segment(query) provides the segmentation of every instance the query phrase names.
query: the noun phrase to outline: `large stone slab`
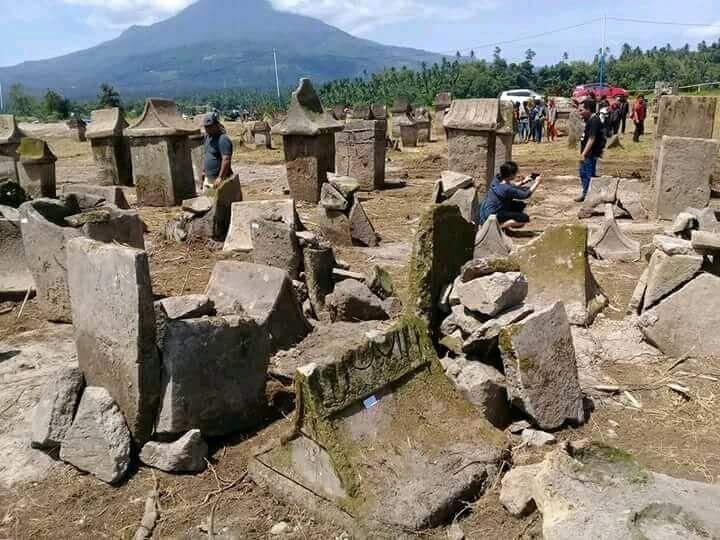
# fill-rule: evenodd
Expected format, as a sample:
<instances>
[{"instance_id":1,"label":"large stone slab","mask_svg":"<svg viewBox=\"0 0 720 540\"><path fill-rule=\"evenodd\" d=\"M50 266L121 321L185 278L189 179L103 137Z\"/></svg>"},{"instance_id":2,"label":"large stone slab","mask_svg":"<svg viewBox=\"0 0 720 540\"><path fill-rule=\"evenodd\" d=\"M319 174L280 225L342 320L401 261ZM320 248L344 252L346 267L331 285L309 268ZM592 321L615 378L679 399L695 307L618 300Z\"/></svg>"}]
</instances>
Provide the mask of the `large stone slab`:
<instances>
[{"instance_id":1,"label":"large stone slab","mask_svg":"<svg viewBox=\"0 0 720 540\"><path fill-rule=\"evenodd\" d=\"M356 178L359 182L359 188L363 191L370 191L383 188L385 180L387 120L348 120L342 132L335 133L335 171L339 174Z\"/></svg>"},{"instance_id":2,"label":"large stone slab","mask_svg":"<svg viewBox=\"0 0 720 540\"><path fill-rule=\"evenodd\" d=\"M581 424L585 418L582 392L580 388L573 340L564 306L559 302L500 331L499 344L505 370L509 399L518 407L541 429L557 429L566 423Z\"/></svg>"},{"instance_id":3,"label":"large stone slab","mask_svg":"<svg viewBox=\"0 0 720 540\"><path fill-rule=\"evenodd\" d=\"M308 331L308 325L297 299L290 277L285 271L268 266L231 261L221 261L216 264L207 287L207 296L214 301L218 315L249 315L270 334L272 349L283 349L291 347L304 338Z\"/></svg>"},{"instance_id":4,"label":"large stone slab","mask_svg":"<svg viewBox=\"0 0 720 540\"><path fill-rule=\"evenodd\" d=\"M392 535L397 529L416 530L432 527L452 518L461 501L476 498L492 484L503 456L503 437L451 386L436 358L424 324L415 317L408 317L392 327L368 332L360 342L349 347L335 347L331 354L318 356L316 362L302 367L295 374L298 409L294 431L273 447L260 450L249 466L253 479L290 502L301 505L325 519L337 520L361 535Z\"/></svg>"},{"instance_id":5,"label":"large stone slab","mask_svg":"<svg viewBox=\"0 0 720 540\"><path fill-rule=\"evenodd\" d=\"M477 190L473 187L472 187L456 191L450 198L442 203L446 205L454 205L458 207L463 217L470 223L475 223L477 218L479 207L481 203Z\"/></svg>"},{"instance_id":6,"label":"large stone slab","mask_svg":"<svg viewBox=\"0 0 720 540\"><path fill-rule=\"evenodd\" d=\"M143 251L114 244L103 244L89 239L77 238L68 243L68 280L79 365L85 376L88 385L106 388L123 413L135 441L141 444L148 440L153 430L160 396L160 362L156 348L155 315L148 259L147 254Z\"/></svg>"},{"instance_id":7,"label":"large stone slab","mask_svg":"<svg viewBox=\"0 0 720 540\"><path fill-rule=\"evenodd\" d=\"M379 244L376 232L357 195L355 195L353 203L348 216L350 231L350 235L353 242L368 247L375 247Z\"/></svg>"},{"instance_id":8,"label":"large stone slab","mask_svg":"<svg viewBox=\"0 0 720 540\"><path fill-rule=\"evenodd\" d=\"M596 444L583 449L567 451L559 449L547 455L542 463L514 468L503 478L500 500L511 514L518 516L528 513L536 507L542 516L542 535L545 540L568 540L578 538L580 533L583 538L610 539L630 538L659 539L684 538L688 539L715 538L720 536L720 516L717 511L716 501L720 498L720 486L675 478L649 471L640 466L631 455L621 450Z\"/></svg>"},{"instance_id":9,"label":"large stone slab","mask_svg":"<svg viewBox=\"0 0 720 540\"><path fill-rule=\"evenodd\" d=\"M409 268L409 308L429 322L433 332L439 327L443 315L438 306L443 289L457 277L463 265L472 258L476 227L464 220L457 207L437 205L432 207L422 215L414 242Z\"/></svg>"},{"instance_id":10,"label":"large stone slab","mask_svg":"<svg viewBox=\"0 0 720 540\"><path fill-rule=\"evenodd\" d=\"M167 321L160 345L163 366L162 377L162 398L155 431L162 436L182 434L191 429L199 429L207 436L224 435L255 426L262 417L266 373L269 360L269 336L266 329L250 318L229 316Z\"/></svg>"},{"instance_id":11,"label":"large stone slab","mask_svg":"<svg viewBox=\"0 0 720 540\"><path fill-rule=\"evenodd\" d=\"M329 210L318 204L316 214L317 224L323 236L334 245L351 246L353 242L350 225L350 221L346 212L335 210Z\"/></svg>"},{"instance_id":12,"label":"large stone slab","mask_svg":"<svg viewBox=\"0 0 720 540\"><path fill-rule=\"evenodd\" d=\"M111 484L119 483L128 471L131 461L131 436L122 413L106 389L98 387L87 387L83 393L75 418L63 441L60 452L60 458L81 470L89 472L101 480Z\"/></svg>"},{"instance_id":13,"label":"large stone slab","mask_svg":"<svg viewBox=\"0 0 720 540\"><path fill-rule=\"evenodd\" d=\"M31 273L36 286L39 310L47 320L55 322L71 322L71 311L67 272L66 247L68 240L82 236L81 231L64 225L64 219L76 211L57 201L46 199L37 199L20 206L20 227L27 266Z\"/></svg>"},{"instance_id":14,"label":"large stone slab","mask_svg":"<svg viewBox=\"0 0 720 540\"><path fill-rule=\"evenodd\" d=\"M286 271L292 279L298 279L302 262L302 253L293 227L280 222L262 220L251 223L251 236L253 244L253 260L256 264L272 266Z\"/></svg>"},{"instance_id":15,"label":"large stone slab","mask_svg":"<svg viewBox=\"0 0 720 540\"><path fill-rule=\"evenodd\" d=\"M658 219L672 220L687 207L704 208L709 204L711 190L711 181L720 148L720 140L666 136L662 138L655 178L654 213Z\"/></svg>"},{"instance_id":16,"label":"large stone slab","mask_svg":"<svg viewBox=\"0 0 720 540\"><path fill-rule=\"evenodd\" d=\"M82 372L76 368L66 368L60 370L44 387L41 394L40 400L33 411L31 445L35 448L51 449L60 446L72 424L85 384Z\"/></svg>"},{"instance_id":17,"label":"large stone slab","mask_svg":"<svg viewBox=\"0 0 720 540\"><path fill-rule=\"evenodd\" d=\"M670 256L657 249L653 254L649 262L647 284L644 296L644 310L652 307L668 295L692 279L701 269L703 265L703 257L697 254L689 255L674 255Z\"/></svg>"},{"instance_id":18,"label":"large stone slab","mask_svg":"<svg viewBox=\"0 0 720 540\"><path fill-rule=\"evenodd\" d=\"M564 304L571 324L584 325L592 323L596 315L604 306L607 300L600 290L591 272L588 260L588 228L580 224L564 224L550 227L539 237L516 249L511 258L518 264L522 273L526 276L529 285L528 302L535 305L547 305L561 300Z\"/></svg>"},{"instance_id":19,"label":"large stone slab","mask_svg":"<svg viewBox=\"0 0 720 540\"><path fill-rule=\"evenodd\" d=\"M293 199L281 200L255 201L237 202L232 204L230 224L223 250L228 251L238 250L243 251L250 251L253 247L252 240L251 223L262 220L273 221L280 221L293 228L296 228L296 211Z\"/></svg>"},{"instance_id":20,"label":"large stone slab","mask_svg":"<svg viewBox=\"0 0 720 540\"><path fill-rule=\"evenodd\" d=\"M720 324L720 312L716 305L720 292L720 277L709 274L702 274L651 309L645 311L639 320L640 329L647 340L667 355L679 358L687 354L696 357L714 357L720 349L720 333L716 331Z\"/></svg>"},{"instance_id":21,"label":"large stone slab","mask_svg":"<svg viewBox=\"0 0 720 540\"><path fill-rule=\"evenodd\" d=\"M0 206L0 300L21 300L28 292L35 289L33 277L29 270L26 261L20 225L20 212L12 208L5 206Z\"/></svg>"}]
</instances>

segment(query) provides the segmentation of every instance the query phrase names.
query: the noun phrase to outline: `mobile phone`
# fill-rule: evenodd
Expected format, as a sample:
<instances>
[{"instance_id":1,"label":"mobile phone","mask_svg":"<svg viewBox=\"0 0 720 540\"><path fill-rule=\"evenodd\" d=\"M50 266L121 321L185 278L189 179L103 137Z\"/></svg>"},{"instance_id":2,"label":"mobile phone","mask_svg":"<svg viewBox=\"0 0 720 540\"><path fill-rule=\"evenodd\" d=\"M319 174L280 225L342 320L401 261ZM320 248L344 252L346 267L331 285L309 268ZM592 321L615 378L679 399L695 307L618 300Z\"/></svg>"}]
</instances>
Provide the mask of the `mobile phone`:
<instances>
[{"instance_id":1,"label":"mobile phone","mask_svg":"<svg viewBox=\"0 0 720 540\"><path fill-rule=\"evenodd\" d=\"M541 176L541 174L539 173L533 173L529 176L534 180Z\"/></svg>"}]
</instances>

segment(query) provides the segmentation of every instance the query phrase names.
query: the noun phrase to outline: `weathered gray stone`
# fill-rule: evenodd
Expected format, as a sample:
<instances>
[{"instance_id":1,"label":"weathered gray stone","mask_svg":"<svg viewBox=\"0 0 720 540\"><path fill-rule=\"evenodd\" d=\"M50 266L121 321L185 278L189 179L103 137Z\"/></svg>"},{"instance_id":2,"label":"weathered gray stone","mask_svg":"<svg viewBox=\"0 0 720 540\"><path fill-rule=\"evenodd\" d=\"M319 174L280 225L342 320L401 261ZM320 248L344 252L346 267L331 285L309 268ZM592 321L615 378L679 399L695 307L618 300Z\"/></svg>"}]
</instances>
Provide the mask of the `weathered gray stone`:
<instances>
[{"instance_id":1,"label":"weathered gray stone","mask_svg":"<svg viewBox=\"0 0 720 540\"><path fill-rule=\"evenodd\" d=\"M116 107L91 111L91 122L86 131L86 137L90 141L94 160L97 170L96 180L99 185L106 186L132 185L132 166L130 148L128 139L123 134L128 125L123 116L121 109Z\"/></svg>"},{"instance_id":2,"label":"weathered gray stone","mask_svg":"<svg viewBox=\"0 0 720 540\"><path fill-rule=\"evenodd\" d=\"M711 180L720 150L720 141L712 139L704 139L664 136L662 139L655 180L654 215L659 219L674 219L678 213L687 207L704 208L709 204L711 190Z\"/></svg>"},{"instance_id":3,"label":"weathered gray stone","mask_svg":"<svg viewBox=\"0 0 720 540\"><path fill-rule=\"evenodd\" d=\"M584 129L584 122L576 109L570 112L568 119L568 146L571 148L578 148Z\"/></svg>"},{"instance_id":4,"label":"weathered gray stone","mask_svg":"<svg viewBox=\"0 0 720 540\"><path fill-rule=\"evenodd\" d=\"M383 307L389 319L395 318L401 315L403 310L403 304L399 297L392 296L382 300Z\"/></svg>"},{"instance_id":5,"label":"weathered gray stone","mask_svg":"<svg viewBox=\"0 0 720 540\"><path fill-rule=\"evenodd\" d=\"M214 304L207 296L198 294L170 297L155 302L156 307L159 305L163 310L165 315L169 320L198 318L205 316L210 316L215 314L215 308Z\"/></svg>"},{"instance_id":6,"label":"weathered gray stone","mask_svg":"<svg viewBox=\"0 0 720 540\"><path fill-rule=\"evenodd\" d=\"M510 408L505 387L505 377L496 369L480 362L470 361L461 356L453 359L446 358L441 361L447 376L453 381L460 393L478 409L487 419L490 423L497 427L504 428L510 420Z\"/></svg>"},{"instance_id":7,"label":"weathered gray stone","mask_svg":"<svg viewBox=\"0 0 720 540\"><path fill-rule=\"evenodd\" d=\"M243 251L249 251L253 249L252 240L251 223L263 220L272 221L280 221L294 229L297 224L295 205L292 199L280 200L236 202L232 204L231 219L223 250L228 251L238 250Z\"/></svg>"},{"instance_id":8,"label":"weathered gray stone","mask_svg":"<svg viewBox=\"0 0 720 540\"><path fill-rule=\"evenodd\" d=\"M56 198L56 163L57 159L44 140L27 137L22 139L18 151L19 156L18 171L18 182L28 195L34 198Z\"/></svg>"},{"instance_id":9,"label":"weathered gray stone","mask_svg":"<svg viewBox=\"0 0 720 540\"><path fill-rule=\"evenodd\" d=\"M381 299L374 294L365 284L355 280L348 279L337 284L331 294L326 297L326 303L333 321L351 321L386 320L388 317Z\"/></svg>"},{"instance_id":10,"label":"weathered gray stone","mask_svg":"<svg viewBox=\"0 0 720 540\"><path fill-rule=\"evenodd\" d=\"M334 187L329 183L327 182L322 184L320 200L320 205L329 210L342 211L347 210L349 204L346 198Z\"/></svg>"},{"instance_id":11,"label":"weathered gray stone","mask_svg":"<svg viewBox=\"0 0 720 540\"><path fill-rule=\"evenodd\" d=\"M20 300L24 298L28 291L33 291L35 287L33 277L28 268L25 255L20 225L20 213L12 207L0 206L0 300Z\"/></svg>"},{"instance_id":12,"label":"weathered gray stone","mask_svg":"<svg viewBox=\"0 0 720 540\"><path fill-rule=\"evenodd\" d=\"M378 236L363 207L356 194L348 217L350 229L350 234L353 241L367 247L374 247L378 245Z\"/></svg>"},{"instance_id":13,"label":"weathered gray stone","mask_svg":"<svg viewBox=\"0 0 720 540\"><path fill-rule=\"evenodd\" d=\"M605 215L605 219L599 230L596 231L589 240L589 249L600 259L632 262L640 259L640 243L626 236L620 229L615 219L612 205L606 203Z\"/></svg>"},{"instance_id":14,"label":"weathered gray stone","mask_svg":"<svg viewBox=\"0 0 720 540\"><path fill-rule=\"evenodd\" d=\"M336 245L347 246L351 246L353 243L350 226L350 220L345 212L330 210L318 205L316 212L317 224L324 238Z\"/></svg>"},{"instance_id":15,"label":"weathered gray stone","mask_svg":"<svg viewBox=\"0 0 720 540\"><path fill-rule=\"evenodd\" d=\"M208 196L202 196L182 201L182 210L201 215L205 214L211 210L214 202L212 198Z\"/></svg>"},{"instance_id":16,"label":"weathered gray stone","mask_svg":"<svg viewBox=\"0 0 720 540\"><path fill-rule=\"evenodd\" d=\"M104 243L114 243L126 245L139 249L145 249L144 238L145 225L136 210L121 210L107 206L66 218L67 223L80 228L83 236Z\"/></svg>"},{"instance_id":17,"label":"weathered gray stone","mask_svg":"<svg viewBox=\"0 0 720 540\"><path fill-rule=\"evenodd\" d=\"M670 256L660 251L656 251L652 256L648 267L649 271L644 300L643 309L648 309L660 301L668 295L692 279L702 269L703 259L700 255L680 255Z\"/></svg>"},{"instance_id":18,"label":"weathered gray stone","mask_svg":"<svg viewBox=\"0 0 720 540\"><path fill-rule=\"evenodd\" d=\"M620 179L615 177L602 176L592 178L589 190L584 203L585 207L594 207L601 204L613 204L617 201L617 196Z\"/></svg>"},{"instance_id":19,"label":"weathered gray stone","mask_svg":"<svg viewBox=\"0 0 720 540\"><path fill-rule=\"evenodd\" d=\"M638 322L645 339L662 351L666 355L679 358L687 354L697 357L714 357L720 349L720 333L716 331L720 324L720 312L717 308L717 299L720 292L720 277L703 273L651 309L645 311Z\"/></svg>"},{"instance_id":20,"label":"weathered gray stone","mask_svg":"<svg viewBox=\"0 0 720 540\"><path fill-rule=\"evenodd\" d=\"M454 195L457 191L473 187L473 177L466 174L452 171L443 171L441 175L440 181L442 189L441 193L443 198L448 199Z\"/></svg>"},{"instance_id":21,"label":"weathered gray stone","mask_svg":"<svg viewBox=\"0 0 720 540\"><path fill-rule=\"evenodd\" d=\"M466 354L472 354L480 357L487 356L497 350L499 333L504 327L522 320L534 312L534 307L523 304L517 307L512 308L485 322L471 331L466 333L467 337L462 344L462 351Z\"/></svg>"},{"instance_id":22,"label":"weathered gray stone","mask_svg":"<svg viewBox=\"0 0 720 540\"><path fill-rule=\"evenodd\" d=\"M537 306L550 304L559 300L564 303L571 324L584 326L592 323L596 315L605 305L607 300L600 290L590 270L587 252L587 227L580 224L566 224L548 227L541 236L516 249L510 258L516 262L527 279L529 287L528 302Z\"/></svg>"},{"instance_id":23,"label":"weathered gray stone","mask_svg":"<svg viewBox=\"0 0 720 540\"><path fill-rule=\"evenodd\" d=\"M720 233L716 233L698 230L692 231L691 242L692 248L701 253L705 253L714 255L720 251Z\"/></svg>"},{"instance_id":24,"label":"weathered gray stone","mask_svg":"<svg viewBox=\"0 0 720 540\"><path fill-rule=\"evenodd\" d=\"M296 236L301 247L304 248L308 247L316 249L320 248L320 240L317 234L310 231L296 231Z\"/></svg>"},{"instance_id":25,"label":"weathered gray stone","mask_svg":"<svg viewBox=\"0 0 720 540\"><path fill-rule=\"evenodd\" d=\"M483 326L484 321L475 316L462 305L456 305L451 307L451 313L442 322L440 326L440 333L445 336L454 335L458 330L462 333L462 337L468 336Z\"/></svg>"},{"instance_id":26,"label":"weathered gray stone","mask_svg":"<svg viewBox=\"0 0 720 540\"><path fill-rule=\"evenodd\" d=\"M458 288L458 295L463 306L472 311L488 317L492 317L510 308L521 304L527 296L528 290L528 283L524 276L518 272L510 273L496 273L467 282L460 282Z\"/></svg>"},{"instance_id":27,"label":"weathered gray stone","mask_svg":"<svg viewBox=\"0 0 720 540\"><path fill-rule=\"evenodd\" d=\"M709 207L700 209L694 208L686 208L685 212L692 214L696 217L699 230L709 232L720 233L720 222L717 218L716 212L714 208Z\"/></svg>"},{"instance_id":28,"label":"weathered gray stone","mask_svg":"<svg viewBox=\"0 0 720 540\"><path fill-rule=\"evenodd\" d=\"M580 450L559 449L548 454L542 463L514 468L503 478L500 501L511 514L519 516L537 508L542 515L542 537L547 540L569 540L577 538L579 533L584 538L609 539L632 538L664 539L679 538L695 539L714 538L720 536L720 520L715 503L720 495L720 487L714 485L674 478L644 470L632 456L620 450L596 444Z\"/></svg>"},{"instance_id":29,"label":"weathered gray stone","mask_svg":"<svg viewBox=\"0 0 720 540\"><path fill-rule=\"evenodd\" d=\"M26 263L35 283L39 309L47 320L55 322L71 322L70 296L68 289L66 246L68 241L82 235L80 231L64 225L64 218L74 214L75 210L57 201L49 199L37 199L20 206L20 223Z\"/></svg>"},{"instance_id":30,"label":"weathered gray stone","mask_svg":"<svg viewBox=\"0 0 720 540\"><path fill-rule=\"evenodd\" d=\"M491 215L477 232L474 243L473 259L478 259L509 255L513 248L512 242L503 232L495 215Z\"/></svg>"},{"instance_id":31,"label":"weathered gray stone","mask_svg":"<svg viewBox=\"0 0 720 540\"><path fill-rule=\"evenodd\" d=\"M131 462L131 436L122 413L106 388L88 386L84 391L73 422L61 444L60 459L82 470L90 473L106 483L114 484L120 482L126 474Z\"/></svg>"},{"instance_id":32,"label":"weathered gray stone","mask_svg":"<svg viewBox=\"0 0 720 540\"><path fill-rule=\"evenodd\" d=\"M693 247L691 242L674 236L662 235L655 235L653 238L653 246L669 256L678 255L691 255L695 254Z\"/></svg>"},{"instance_id":33,"label":"weathered gray stone","mask_svg":"<svg viewBox=\"0 0 720 540\"><path fill-rule=\"evenodd\" d=\"M378 265L373 265L369 273L366 277L365 282L372 292L382 299L386 299L394 295L395 291L392 278L386 269Z\"/></svg>"},{"instance_id":34,"label":"weathered gray stone","mask_svg":"<svg viewBox=\"0 0 720 540\"><path fill-rule=\"evenodd\" d=\"M530 446L537 447L541 447L551 445L557 442L556 438L552 434L534 429L524 429L521 434L522 441Z\"/></svg>"},{"instance_id":35,"label":"weathered gray stone","mask_svg":"<svg viewBox=\"0 0 720 540\"><path fill-rule=\"evenodd\" d=\"M333 173L328 173L328 182L334 187L347 199L352 199L353 194L360 190L360 181L350 176L343 176Z\"/></svg>"},{"instance_id":36,"label":"weathered gray stone","mask_svg":"<svg viewBox=\"0 0 720 540\"><path fill-rule=\"evenodd\" d=\"M298 279L302 262L302 253L294 229L289 225L279 222L262 220L251 223L251 237L253 244L253 260L256 264L272 266L286 271L292 279Z\"/></svg>"},{"instance_id":37,"label":"weathered gray stone","mask_svg":"<svg viewBox=\"0 0 720 540\"><path fill-rule=\"evenodd\" d=\"M80 184L79 184L62 184L61 191L64 196L74 195L79 197L84 195L98 197L108 203L113 204L122 210L129 210L130 206L122 188L118 186ZM81 208L84 206L80 203Z\"/></svg>"},{"instance_id":38,"label":"weathered gray stone","mask_svg":"<svg viewBox=\"0 0 720 540\"><path fill-rule=\"evenodd\" d=\"M513 259L502 256L491 256L484 258L474 259L465 264L461 270L460 277L462 282L467 282L474 279L487 276L497 272L516 272L520 271L519 265Z\"/></svg>"},{"instance_id":39,"label":"weathered gray stone","mask_svg":"<svg viewBox=\"0 0 720 540\"><path fill-rule=\"evenodd\" d=\"M647 183L637 179L622 178L620 181L617 193L617 204L632 220L644 220L648 218L648 213L642 201L649 199L649 188Z\"/></svg>"},{"instance_id":40,"label":"weathered gray stone","mask_svg":"<svg viewBox=\"0 0 720 540\"><path fill-rule=\"evenodd\" d=\"M254 427L262 417L266 374L270 353L267 329L254 320L238 316L228 316L168 321L160 347L163 361L162 396L156 428L157 434L174 436L196 428L207 436L219 436Z\"/></svg>"},{"instance_id":41,"label":"weathered gray stone","mask_svg":"<svg viewBox=\"0 0 720 540\"><path fill-rule=\"evenodd\" d=\"M666 231L666 233L671 235L686 236L689 238L690 232L699 228L699 223L696 215L689 212L680 212L674 219L673 223Z\"/></svg>"},{"instance_id":42,"label":"weathered gray stone","mask_svg":"<svg viewBox=\"0 0 720 540\"><path fill-rule=\"evenodd\" d=\"M334 286L333 275L333 270L335 263L335 258L332 248L328 247L321 247L319 248L306 248L303 250L304 262L304 268L309 300L315 314L319 319L321 312L325 311L325 297L332 292Z\"/></svg>"},{"instance_id":43,"label":"weathered gray stone","mask_svg":"<svg viewBox=\"0 0 720 540\"><path fill-rule=\"evenodd\" d=\"M33 411L31 443L33 448L49 449L60 446L72 424L85 383L82 372L76 368L65 368L58 371L45 386L42 390L40 400Z\"/></svg>"},{"instance_id":44,"label":"weathered gray stone","mask_svg":"<svg viewBox=\"0 0 720 540\"><path fill-rule=\"evenodd\" d=\"M474 187L463 189L457 191L447 200L441 204L454 205L458 207L463 217L470 223L475 223L480 203L477 190Z\"/></svg>"},{"instance_id":45,"label":"weathered gray stone","mask_svg":"<svg viewBox=\"0 0 720 540\"><path fill-rule=\"evenodd\" d=\"M218 315L248 315L271 334L271 346L273 350L290 348L304 338L308 331L308 324L302 313L302 309L297 300L290 277L285 271L268 266L232 261L220 261L215 266L208 285L206 295L214 301Z\"/></svg>"},{"instance_id":46,"label":"weathered gray stone","mask_svg":"<svg viewBox=\"0 0 720 540\"><path fill-rule=\"evenodd\" d=\"M67 254L68 279L78 360L88 385L106 388L122 411L134 440L141 445L148 440L153 430L160 394L160 373L161 367L156 348L156 330L152 288L147 253L136 249L112 244L105 244L83 238L75 238L68 243Z\"/></svg>"},{"instance_id":47,"label":"weathered gray stone","mask_svg":"<svg viewBox=\"0 0 720 540\"><path fill-rule=\"evenodd\" d=\"M189 431L181 438L173 443L149 442L144 445L140 453L140 460L146 465L170 473L198 473L204 471L206 467L206 458L208 454L208 444L203 440L200 430L194 429Z\"/></svg>"},{"instance_id":48,"label":"weathered gray stone","mask_svg":"<svg viewBox=\"0 0 720 540\"><path fill-rule=\"evenodd\" d=\"M579 383L573 340L564 306L559 302L545 310L539 311L521 321L501 330L499 341L507 382L509 399L518 407L541 429L557 429L567 422L580 425L584 420L583 397Z\"/></svg>"},{"instance_id":49,"label":"weathered gray stone","mask_svg":"<svg viewBox=\"0 0 720 540\"><path fill-rule=\"evenodd\" d=\"M649 266L647 267L641 275L631 297L628 307L628 314L639 314L643 308L644 299L650 272Z\"/></svg>"},{"instance_id":50,"label":"weathered gray stone","mask_svg":"<svg viewBox=\"0 0 720 540\"><path fill-rule=\"evenodd\" d=\"M351 279L362 282L364 282L366 277L364 274L346 269L340 260L336 260L335 264L337 268L333 268L332 272L332 276L335 283L338 283L344 280Z\"/></svg>"},{"instance_id":51,"label":"weathered gray stone","mask_svg":"<svg viewBox=\"0 0 720 540\"><path fill-rule=\"evenodd\" d=\"M359 181L359 188L364 191L371 191L375 189L380 189L384 186L386 163L385 164L386 150L387 120L350 120L346 122L344 130L335 134L335 170L340 174L355 178Z\"/></svg>"}]
</instances>

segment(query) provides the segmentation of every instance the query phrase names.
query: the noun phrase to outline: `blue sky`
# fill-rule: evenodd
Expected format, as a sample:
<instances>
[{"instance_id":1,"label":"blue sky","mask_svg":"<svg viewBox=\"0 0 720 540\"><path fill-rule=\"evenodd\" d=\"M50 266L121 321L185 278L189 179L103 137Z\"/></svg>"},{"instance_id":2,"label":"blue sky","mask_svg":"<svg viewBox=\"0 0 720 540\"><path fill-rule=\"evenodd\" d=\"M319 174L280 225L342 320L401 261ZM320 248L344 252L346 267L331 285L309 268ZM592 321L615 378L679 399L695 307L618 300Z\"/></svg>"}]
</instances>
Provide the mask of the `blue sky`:
<instances>
[{"instance_id":1,"label":"blue sky","mask_svg":"<svg viewBox=\"0 0 720 540\"><path fill-rule=\"evenodd\" d=\"M474 48L478 58L491 57L492 47L475 48L481 45L516 39L599 18L605 13L609 16L714 25L709 27L695 27L642 24L608 21L607 40L611 52L618 51L624 42L646 48L667 43L677 46L689 43L693 46L703 39L710 41L720 38L720 0L638 0L621 6L619 2L591 2L538 0L271 0L276 7L316 17L356 35L384 43L407 46L442 52ZM147 24L168 17L189 4L193 0L36 0L25 2L14 0L0 0L0 66L12 65L22 61L52 57L88 47L114 37L131 24ZM501 46L505 58L521 61L527 48L537 51L536 64L555 63L566 50L572 59L588 59L600 48L602 26L598 23Z\"/></svg>"}]
</instances>

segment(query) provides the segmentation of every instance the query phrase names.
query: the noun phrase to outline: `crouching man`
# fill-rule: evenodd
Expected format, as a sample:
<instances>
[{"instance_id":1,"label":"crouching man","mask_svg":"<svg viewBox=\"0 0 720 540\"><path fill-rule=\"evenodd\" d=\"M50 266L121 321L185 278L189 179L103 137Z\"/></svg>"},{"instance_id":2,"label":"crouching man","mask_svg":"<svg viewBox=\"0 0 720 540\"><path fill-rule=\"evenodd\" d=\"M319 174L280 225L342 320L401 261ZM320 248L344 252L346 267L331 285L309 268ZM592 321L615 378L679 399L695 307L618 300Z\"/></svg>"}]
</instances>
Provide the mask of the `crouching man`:
<instances>
[{"instance_id":1,"label":"crouching man","mask_svg":"<svg viewBox=\"0 0 720 540\"><path fill-rule=\"evenodd\" d=\"M518 229L523 227L531 220L526 212L526 202L543 182L540 174L534 174L524 179L519 178L519 168L516 162L509 161L500 166L500 172L494 178L480 207L478 219L478 224L482 226L491 215L495 215L503 230Z\"/></svg>"}]
</instances>

